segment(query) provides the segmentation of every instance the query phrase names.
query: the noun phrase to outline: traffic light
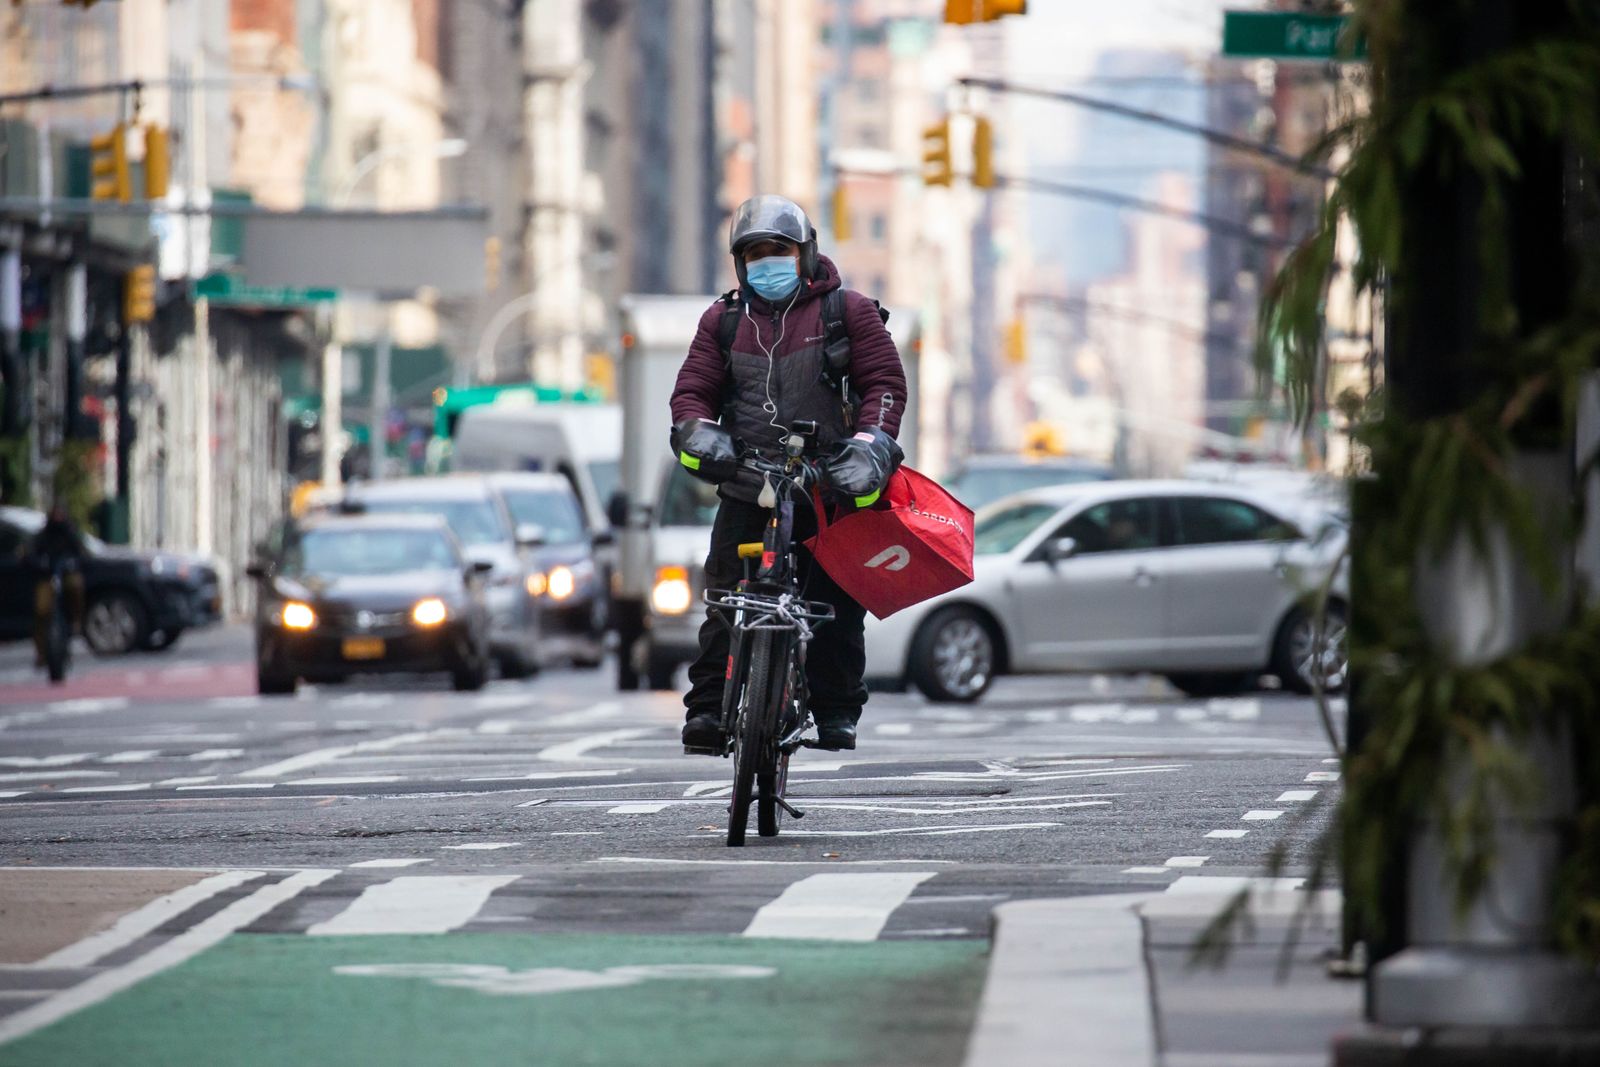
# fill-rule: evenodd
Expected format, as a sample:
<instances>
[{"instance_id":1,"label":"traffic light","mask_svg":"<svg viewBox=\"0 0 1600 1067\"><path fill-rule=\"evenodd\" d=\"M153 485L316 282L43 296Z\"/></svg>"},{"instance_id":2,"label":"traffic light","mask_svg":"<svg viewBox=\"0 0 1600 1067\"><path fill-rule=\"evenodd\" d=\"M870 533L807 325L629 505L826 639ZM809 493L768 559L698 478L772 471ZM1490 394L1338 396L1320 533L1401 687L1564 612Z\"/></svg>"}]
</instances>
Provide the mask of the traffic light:
<instances>
[{"instance_id":1,"label":"traffic light","mask_svg":"<svg viewBox=\"0 0 1600 1067\"><path fill-rule=\"evenodd\" d=\"M126 127L119 122L110 132L91 139L91 195L93 199L129 202L132 198L132 186L126 146Z\"/></svg>"},{"instance_id":2,"label":"traffic light","mask_svg":"<svg viewBox=\"0 0 1600 1067\"><path fill-rule=\"evenodd\" d=\"M947 117L936 124L925 128L922 135L924 148L922 176L926 186L950 186L953 177L950 140L950 121Z\"/></svg>"},{"instance_id":3,"label":"traffic light","mask_svg":"<svg viewBox=\"0 0 1600 1067\"><path fill-rule=\"evenodd\" d=\"M837 179L834 186L832 201L832 222L833 238L836 243L851 240L850 215L846 188L842 179Z\"/></svg>"},{"instance_id":4,"label":"traffic light","mask_svg":"<svg viewBox=\"0 0 1600 1067\"><path fill-rule=\"evenodd\" d=\"M166 197L170 180L170 142L167 130L153 123L144 125L145 159L145 198L149 200L162 200Z\"/></svg>"},{"instance_id":5,"label":"traffic light","mask_svg":"<svg viewBox=\"0 0 1600 1067\"><path fill-rule=\"evenodd\" d=\"M1026 15L1027 0L946 0L944 22L952 24L967 24L993 21L1008 15Z\"/></svg>"},{"instance_id":6,"label":"traffic light","mask_svg":"<svg viewBox=\"0 0 1600 1067\"><path fill-rule=\"evenodd\" d=\"M982 188L993 188L995 184L995 175L993 165L993 132L991 122L982 116L975 118L973 146L973 166L972 185Z\"/></svg>"},{"instance_id":7,"label":"traffic light","mask_svg":"<svg viewBox=\"0 0 1600 1067\"><path fill-rule=\"evenodd\" d=\"M493 292L500 287L502 263L501 258L501 242L498 237L492 236L485 239L485 286L487 291Z\"/></svg>"},{"instance_id":8,"label":"traffic light","mask_svg":"<svg viewBox=\"0 0 1600 1067\"><path fill-rule=\"evenodd\" d=\"M1067 452L1065 439L1057 427L1052 424L1044 422L1032 422L1024 428L1022 452L1026 455L1038 458L1066 456Z\"/></svg>"},{"instance_id":9,"label":"traffic light","mask_svg":"<svg viewBox=\"0 0 1600 1067\"><path fill-rule=\"evenodd\" d=\"M152 321L155 311L155 269L153 265L147 264L134 268L125 275L123 317L125 324Z\"/></svg>"},{"instance_id":10,"label":"traffic light","mask_svg":"<svg viewBox=\"0 0 1600 1067\"><path fill-rule=\"evenodd\" d=\"M1013 365L1025 365L1027 361L1026 330L1023 318L1014 318L1008 323L1005 333L1005 351L1007 362Z\"/></svg>"}]
</instances>

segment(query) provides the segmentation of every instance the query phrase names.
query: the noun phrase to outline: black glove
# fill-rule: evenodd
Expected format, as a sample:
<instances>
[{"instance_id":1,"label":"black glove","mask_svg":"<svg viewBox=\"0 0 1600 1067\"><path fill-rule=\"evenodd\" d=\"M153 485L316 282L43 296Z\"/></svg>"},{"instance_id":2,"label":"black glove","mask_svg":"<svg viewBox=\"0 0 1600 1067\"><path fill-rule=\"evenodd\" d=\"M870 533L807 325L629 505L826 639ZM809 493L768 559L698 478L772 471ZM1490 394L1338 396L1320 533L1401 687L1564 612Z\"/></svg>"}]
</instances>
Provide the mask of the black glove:
<instances>
[{"instance_id":1,"label":"black glove","mask_svg":"<svg viewBox=\"0 0 1600 1067\"><path fill-rule=\"evenodd\" d=\"M873 428L836 442L825 464L829 483L839 494L853 499L859 508L870 505L887 484L889 477L904 457L903 451L893 437L879 429Z\"/></svg>"},{"instance_id":2,"label":"black glove","mask_svg":"<svg viewBox=\"0 0 1600 1067\"><path fill-rule=\"evenodd\" d=\"M733 438L721 425L702 419L687 419L672 428L671 444L681 464L697 477L714 485L730 480L738 471L738 454Z\"/></svg>"}]
</instances>

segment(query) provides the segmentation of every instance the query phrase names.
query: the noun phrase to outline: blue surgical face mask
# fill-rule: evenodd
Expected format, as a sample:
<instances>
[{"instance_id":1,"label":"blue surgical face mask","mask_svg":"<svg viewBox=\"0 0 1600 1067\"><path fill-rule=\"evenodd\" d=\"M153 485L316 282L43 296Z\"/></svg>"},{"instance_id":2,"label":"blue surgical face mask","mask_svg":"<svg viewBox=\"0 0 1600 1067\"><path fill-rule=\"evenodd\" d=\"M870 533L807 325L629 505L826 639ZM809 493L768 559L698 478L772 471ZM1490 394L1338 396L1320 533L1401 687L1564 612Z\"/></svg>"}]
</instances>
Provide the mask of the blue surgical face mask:
<instances>
[{"instance_id":1,"label":"blue surgical face mask","mask_svg":"<svg viewBox=\"0 0 1600 1067\"><path fill-rule=\"evenodd\" d=\"M774 256L751 261L746 266L747 280L756 293L771 302L781 301L788 297L800 284L797 259L791 256Z\"/></svg>"}]
</instances>

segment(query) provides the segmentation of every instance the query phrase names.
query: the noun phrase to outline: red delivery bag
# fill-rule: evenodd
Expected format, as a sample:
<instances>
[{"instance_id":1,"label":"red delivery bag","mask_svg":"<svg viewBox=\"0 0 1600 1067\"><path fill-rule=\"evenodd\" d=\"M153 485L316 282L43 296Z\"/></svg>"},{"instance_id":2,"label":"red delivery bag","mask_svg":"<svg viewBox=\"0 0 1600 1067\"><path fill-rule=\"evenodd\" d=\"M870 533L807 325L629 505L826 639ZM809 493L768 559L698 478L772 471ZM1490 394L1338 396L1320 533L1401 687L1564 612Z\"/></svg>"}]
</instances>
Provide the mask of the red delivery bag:
<instances>
[{"instance_id":1,"label":"red delivery bag","mask_svg":"<svg viewBox=\"0 0 1600 1067\"><path fill-rule=\"evenodd\" d=\"M973 513L930 478L902 464L892 476L879 501L867 509L851 511L829 522L819 497L812 498L818 517L819 533L806 544L826 573L861 605L881 620L900 610L962 586L973 580Z\"/></svg>"}]
</instances>

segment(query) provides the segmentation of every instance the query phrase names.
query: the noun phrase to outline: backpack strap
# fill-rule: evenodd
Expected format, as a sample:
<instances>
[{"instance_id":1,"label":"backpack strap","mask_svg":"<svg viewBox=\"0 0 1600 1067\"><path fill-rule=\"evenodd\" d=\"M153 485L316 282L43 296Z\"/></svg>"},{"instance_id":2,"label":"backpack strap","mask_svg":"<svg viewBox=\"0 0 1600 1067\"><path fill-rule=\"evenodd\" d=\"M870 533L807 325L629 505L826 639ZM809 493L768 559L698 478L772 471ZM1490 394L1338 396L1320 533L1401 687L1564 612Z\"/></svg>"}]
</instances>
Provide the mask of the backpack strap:
<instances>
[{"instance_id":1,"label":"backpack strap","mask_svg":"<svg viewBox=\"0 0 1600 1067\"><path fill-rule=\"evenodd\" d=\"M851 344L846 319L846 291L842 288L837 288L825 294L823 301L825 375L832 386L838 389L847 378L850 368ZM890 315L877 299L871 299L872 303L882 322L886 324Z\"/></svg>"},{"instance_id":2,"label":"backpack strap","mask_svg":"<svg viewBox=\"0 0 1600 1067\"><path fill-rule=\"evenodd\" d=\"M732 346L736 337L742 312L742 302L738 288L725 293L720 299L723 306L717 333L718 346L726 369L731 376L732 367Z\"/></svg>"}]
</instances>

